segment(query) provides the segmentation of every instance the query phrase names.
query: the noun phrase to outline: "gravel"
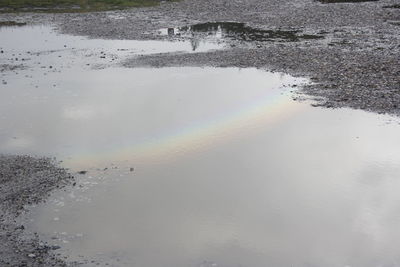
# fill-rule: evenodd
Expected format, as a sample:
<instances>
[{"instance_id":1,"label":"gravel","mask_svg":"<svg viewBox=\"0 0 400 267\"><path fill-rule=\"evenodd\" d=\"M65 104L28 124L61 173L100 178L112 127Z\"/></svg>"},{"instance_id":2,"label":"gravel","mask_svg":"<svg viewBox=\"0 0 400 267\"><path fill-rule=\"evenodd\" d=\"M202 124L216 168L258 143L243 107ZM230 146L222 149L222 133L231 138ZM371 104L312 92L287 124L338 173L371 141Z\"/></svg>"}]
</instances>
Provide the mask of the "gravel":
<instances>
[{"instance_id":1,"label":"gravel","mask_svg":"<svg viewBox=\"0 0 400 267\"><path fill-rule=\"evenodd\" d=\"M0 266L22 266L68 266L65 262L58 258L52 253L53 248L44 243L39 241L37 234L27 232L24 226L18 216L25 211L25 206L38 203L46 199L52 190L63 187L72 181L73 177L65 170L56 166L54 162L50 159L44 158L35 158L27 156L20 156L0 155ZM69 266L73 266L72 262Z\"/></svg>"}]
</instances>

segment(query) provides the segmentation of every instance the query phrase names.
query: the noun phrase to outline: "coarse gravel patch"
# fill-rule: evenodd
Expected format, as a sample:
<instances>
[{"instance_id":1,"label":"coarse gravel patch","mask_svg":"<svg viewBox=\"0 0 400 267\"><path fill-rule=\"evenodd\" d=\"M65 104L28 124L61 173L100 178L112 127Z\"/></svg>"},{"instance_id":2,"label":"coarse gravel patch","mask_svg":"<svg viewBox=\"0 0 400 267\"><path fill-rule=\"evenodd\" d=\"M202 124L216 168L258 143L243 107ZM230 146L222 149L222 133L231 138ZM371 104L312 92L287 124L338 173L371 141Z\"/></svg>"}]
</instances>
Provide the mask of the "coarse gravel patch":
<instances>
[{"instance_id":1,"label":"coarse gravel patch","mask_svg":"<svg viewBox=\"0 0 400 267\"><path fill-rule=\"evenodd\" d=\"M0 266L30 266L34 267L39 266L74 266L73 262L68 265L54 253L55 248L47 245L39 240L37 234L27 232L22 222L18 216L25 211L25 206L39 203L47 198L50 192L55 189L64 187L74 179L65 169L57 167L54 160L46 158L36 158L28 156L0 155Z\"/></svg>"}]
</instances>

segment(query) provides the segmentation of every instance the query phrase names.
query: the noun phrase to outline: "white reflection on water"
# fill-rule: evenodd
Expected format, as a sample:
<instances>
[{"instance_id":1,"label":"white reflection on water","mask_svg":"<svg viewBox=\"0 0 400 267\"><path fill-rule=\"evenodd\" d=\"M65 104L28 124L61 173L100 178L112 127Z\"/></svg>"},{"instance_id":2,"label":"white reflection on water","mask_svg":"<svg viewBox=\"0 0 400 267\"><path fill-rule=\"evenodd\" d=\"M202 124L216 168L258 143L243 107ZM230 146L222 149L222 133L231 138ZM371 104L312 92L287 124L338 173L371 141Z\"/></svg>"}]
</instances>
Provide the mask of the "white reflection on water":
<instances>
[{"instance_id":1,"label":"white reflection on water","mask_svg":"<svg viewBox=\"0 0 400 267\"><path fill-rule=\"evenodd\" d=\"M242 134L227 141L222 140L203 150L198 150L167 161L141 161L115 162L118 169L99 170L89 169L89 177L81 178L82 182L97 182L98 186L74 190L76 198L87 197L79 202L65 195L65 206L57 211L52 201L36 210L33 228L49 238L54 235L61 239L52 242L59 244L64 240L71 242L62 247L76 260L79 255L92 256L110 262L114 256L121 260L116 266L213 266L332 266L397 266L399 238L399 198L400 144L396 142L399 132L398 125L381 125L379 116L360 112L311 109L305 107L298 112L276 123L257 127L255 131L242 130ZM54 201L58 201L61 195L54 195ZM134 172L129 171L130 166L136 167ZM60 232L66 232L67 236L59 236ZM79 239L75 234L84 234Z\"/></svg>"},{"instance_id":2,"label":"white reflection on water","mask_svg":"<svg viewBox=\"0 0 400 267\"><path fill-rule=\"evenodd\" d=\"M51 73L36 80L33 86L30 79L10 78L8 85L3 87L0 105L2 132L0 142L3 152L16 153L33 153L43 155L54 155L62 159L71 158L77 165L93 160L93 154L97 160L112 161L134 156L136 160L160 158L177 153L209 146L216 142L241 134L241 129L254 131L261 122L276 121L294 111L289 104L291 101L283 84L299 82L305 80L292 78L286 75L268 73L253 69L172 68L154 69L136 69L109 68L101 70L66 70L60 73ZM25 146L13 146L11 140L27 139L33 140ZM56 88L51 85L57 83ZM253 84L250 88L249 81Z\"/></svg>"},{"instance_id":3,"label":"white reflection on water","mask_svg":"<svg viewBox=\"0 0 400 267\"><path fill-rule=\"evenodd\" d=\"M168 68L164 69L109 69L92 73L105 74L93 76L87 74L68 88L78 90L80 97L56 96L46 108L54 106L54 112L47 112L46 121L51 123L51 128L33 127L37 142L32 151L69 156L64 164L77 170L88 169L92 178L81 178L83 182L100 184L74 193L81 201L65 196L65 206L54 212L52 201L36 210L34 229L51 238L54 232L67 234L59 239L70 241L62 247L75 260L80 254L111 261L115 257L120 260L116 266L243 266L387 266L398 261L398 230L400 151L398 123L384 124L390 117L345 109L331 110L311 108L305 103L294 103L280 86L284 83L294 83L292 78L251 69ZM264 108L251 112L261 97L279 100L261 102ZM25 113L34 116L29 120L39 120L44 112L35 115L33 108ZM135 172L127 171L134 166Z\"/></svg>"},{"instance_id":4,"label":"white reflection on water","mask_svg":"<svg viewBox=\"0 0 400 267\"><path fill-rule=\"evenodd\" d=\"M29 52L33 53L38 52L46 53L54 52L88 50L95 52L100 49L104 52L124 55L129 54L143 54L158 53L179 52L203 52L209 50L223 48L223 45L215 42L201 42L197 49L194 51L190 41L148 41L126 40L114 40L92 39L83 37L60 34L54 31L53 27L46 25L41 25L37 26L9 27L0 27L1 42L0 47L6 54L11 52L16 53L22 52L24 53Z\"/></svg>"}]
</instances>

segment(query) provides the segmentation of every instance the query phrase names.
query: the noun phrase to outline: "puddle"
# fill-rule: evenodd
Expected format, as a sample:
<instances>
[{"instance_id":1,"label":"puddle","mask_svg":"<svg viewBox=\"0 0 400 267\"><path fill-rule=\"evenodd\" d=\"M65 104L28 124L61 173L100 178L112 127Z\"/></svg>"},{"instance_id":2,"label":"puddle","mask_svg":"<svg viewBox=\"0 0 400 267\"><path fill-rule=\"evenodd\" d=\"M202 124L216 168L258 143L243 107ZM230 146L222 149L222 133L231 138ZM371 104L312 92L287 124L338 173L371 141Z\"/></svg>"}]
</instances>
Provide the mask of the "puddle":
<instances>
[{"instance_id":1,"label":"puddle","mask_svg":"<svg viewBox=\"0 0 400 267\"><path fill-rule=\"evenodd\" d=\"M233 22L207 22L209 23L194 24L196 25L182 27L161 29L158 34L172 36L195 37L201 37L207 39L220 39L227 38L236 40L252 42L256 41L261 42L296 42L305 40L322 39L325 37L319 34L313 35L305 34L298 30L264 30L250 27L243 23Z\"/></svg>"},{"instance_id":2,"label":"puddle","mask_svg":"<svg viewBox=\"0 0 400 267\"><path fill-rule=\"evenodd\" d=\"M78 67L85 65L109 65L113 63L118 63L120 59L124 59L129 56L157 53L201 52L223 48L223 44L213 43L205 41L198 43L194 49L190 41L146 41L124 40L112 40L90 39L82 37L59 34L50 26L25 26L21 27L0 27L0 34L1 38L0 47L0 64L22 65L33 68L52 67L52 72L61 68Z\"/></svg>"},{"instance_id":3,"label":"puddle","mask_svg":"<svg viewBox=\"0 0 400 267\"><path fill-rule=\"evenodd\" d=\"M0 153L10 153L55 156L77 176L77 185L65 191L54 193L48 202L32 208L25 225L28 229L39 233L41 238L55 247L62 257L82 262L87 266L149 266L153 267L314 266L399 266L399 215L400 129L399 120L387 116L346 109L337 110L313 108L307 103L294 102L291 97L292 85L298 85L308 80L255 69L219 68L144 68L130 69L114 67L95 69L86 67L86 61L98 62L98 57L75 51L103 51L106 55L126 47L133 53L164 51L172 48L145 46L140 42L90 40L51 33L51 38L31 38L33 42L21 42L21 46L12 45L31 37L49 33L47 28L33 28L0 31L2 60L8 60L13 53L36 52L35 60L56 70L66 62L72 66L61 71L44 71L39 67L18 70L18 74L2 73L7 84L0 84ZM62 58L55 52L42 52L61 49Z\"/></svg>"},{"instance_id":4,"label":"puddle","mask_svg":"<svg viewBox=\"0 0 400 267\"><path fill-rule=\"evenodd\" d=\"M44 240L62 248L58 251L72 260L93 259L97 262L118 266L340 266L384 266L397 260L400 233L398 229L400 149L398 124L385 124L390 117L349 110L327 110L310 108L308 104L293 102L281 84L297 82L291 78L251 69L168 68L164 69L103 70L71 83L71 88L85 88L78 98L65 97L53 96L37 107L24 103L11 105L19 113L23 111L24 117L10 122L16 136L24 135L24 142L2 143L2 149L13 147L14 151L40 151L64 159L63 164L76 172L85 170L78 178L78 185L70 191L56 194L45 204L33 209L28 229L39 232ZM13 109L5 103L0 104L8 110Z\"/></svg>"}]
</instances>

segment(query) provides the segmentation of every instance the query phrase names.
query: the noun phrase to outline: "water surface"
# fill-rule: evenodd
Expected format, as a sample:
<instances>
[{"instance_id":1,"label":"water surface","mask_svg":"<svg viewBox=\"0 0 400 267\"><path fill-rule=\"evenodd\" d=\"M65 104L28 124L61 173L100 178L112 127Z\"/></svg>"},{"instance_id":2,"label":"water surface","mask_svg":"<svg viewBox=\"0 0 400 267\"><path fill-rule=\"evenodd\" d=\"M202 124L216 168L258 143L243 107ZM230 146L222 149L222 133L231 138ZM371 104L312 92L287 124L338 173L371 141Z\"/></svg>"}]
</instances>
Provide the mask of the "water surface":
<instances>
[{"instance_id":1,"label":"water surface","mask_svg":"<svg viewBox=\"0 0 400 267\"><path fill-rule=\"evenodd\" d=\"M39 62L44 65L25 63L27 67L14 72L4 72L1 77L8 82L0 85L0 153L30 154L56 157L77 177L77 186L53 194L48 202L32 208L26 219L27 229L38 232L43 240L61 247L57 252L71 260L82 262L87 266L146 266L150 267L323 266L399 266L400 179L400 127L396 118L346 109L337 110L313 108L306 102L292 101L292 85L299 85L309 80L253 69L221 68L148 68L126 69L112 64L100 69L85 65L87 61L94 64L104 59L95 54L85 54L93 50L107 55L122 47L117 41L98 41L51 34L51 45L45 49L34 42L13 46L23 35L0 30L0 38L8 36L0 48L5 50L0 60L9 62L13 52L46 51L66 46L66 51L41 53L26 62ZM133 43L130 51L140 54L140 44ZM76 53L71 47L89 48ZM64 40L75 38L73 44Z\"/></svg>"},{"instance_id":2,"label":"water surface","mask_svg":"<svg viewBox=\"0 0 400 267\"><path fill-rule=\"evenodd\" d=\"M116 63L119 59L131 56L156 53L162 53L203 52L223 48L223 44L212 42L205 40L198 43L194 49L191 41L186 41L178 40L174 42L168 41L147 41L125 40L112 40L90 39L83 37L60 34L52 27L48 25L37 25L35 26L26 26L0 27L0 37L1 35L0 49L4 53L0 53L0 58L1 64L23 64L31 67L46 64L53 64L66 65L70 66L75 65L80 68L86 64L105 64Z\"/></svg>"},{"instance_id":3,"label":"water surface","mask_svg":"<svg viewBox=\"0 0 400 267\"><path fill-rule=\"evenodd\" d=\"M159 30L159 34L164 35L189 37L201 40L223 40L229 39L250 42L297 42L307 40L316 40L325 38L322 34L305 34L300 30L294 29L290 30L276 29L264 29L254 28L244 23L236 22L208 22L206 23L201 23L188 26L173 28L167 28Z\"/></svg>"}]
</instances>

